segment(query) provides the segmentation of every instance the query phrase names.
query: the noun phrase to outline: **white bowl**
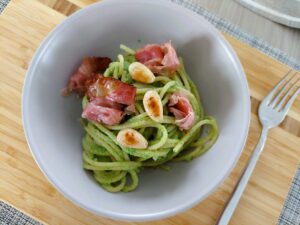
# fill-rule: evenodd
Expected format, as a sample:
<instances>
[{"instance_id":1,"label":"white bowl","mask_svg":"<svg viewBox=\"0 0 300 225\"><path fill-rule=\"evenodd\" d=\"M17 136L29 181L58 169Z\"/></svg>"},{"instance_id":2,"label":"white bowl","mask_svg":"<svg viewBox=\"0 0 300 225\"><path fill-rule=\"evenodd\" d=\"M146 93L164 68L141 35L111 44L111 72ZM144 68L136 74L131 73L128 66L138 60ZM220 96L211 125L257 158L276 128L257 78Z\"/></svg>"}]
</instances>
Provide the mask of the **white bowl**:
<instances>
[{"instance_id":1,"label":"white bowl","mask_svg":"<svg viewBox=\"0 0 300 225\"><path fill-rule=\"evenodd\" d=\"M23 93L23 121L27 140L35 160L50 182L66 197L78 205L97 214L114 219L137 221L154 220L170 216L194 206L214 191L228 175L237 161L243 149L248 130L250 110L250 101L246 78L241 65L235 53L219 32L200 16L186 9L168 1L136 0L109 0L89 6L72 15L51 32L38 49L32 61L26 77ZM218 140L209 152L191 162L174 164L170 172L155 170L144 170L139 174L140 182L138 187L134 192L112 194L103 190L87 172L82 169L81 138L83 131L79 124L81 105L78 99L61 97L60 92L66 84L71 73L77 68L83 57L94 55L116 57L121 42L136 49L147 43L160 43L171 40L184 60L189 74L199 89L206 114L214 116L217 120L220 131Z\"/></svg>"}]
</instances>

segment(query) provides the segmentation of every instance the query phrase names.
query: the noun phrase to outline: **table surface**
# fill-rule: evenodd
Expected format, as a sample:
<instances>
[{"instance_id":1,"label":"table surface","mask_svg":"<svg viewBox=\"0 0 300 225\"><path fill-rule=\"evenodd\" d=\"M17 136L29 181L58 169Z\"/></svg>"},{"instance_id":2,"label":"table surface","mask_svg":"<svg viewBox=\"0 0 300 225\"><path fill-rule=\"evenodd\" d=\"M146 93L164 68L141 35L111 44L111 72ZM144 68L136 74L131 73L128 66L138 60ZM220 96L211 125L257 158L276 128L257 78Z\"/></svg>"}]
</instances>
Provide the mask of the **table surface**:
<instances>
[{"instance_id":1,"label":"table surface","mask_svg":"<svg viewBox=\"0 0 300 225\"><path fill-rule=\"evenodd\" d=\"M192 0L198 3L205 8L215 13L221 17L229 21L238 26L243 30L248 33L260 38L264 40L274 47L280 49L288 55L294 58L300 63L300 29L291 28L271 21L247 9L242 6L235 0L220 0L216 1L208 0ZM271 0L274 1L279 1L277 0Z\"/></svg>"},{"instance_id":2,"label":"table surface","mask_svg":"<svg viewBox=\"0 0 300 225\"><path fill-rule=\"evenodd\" d=\"M0 17L0 63L0 163L0 199L46 224L122 224L115 221L94 215L78 207L62 196L46 179L32 158L24 136L21 118L21 99L24 77L31 58L36 49L46 35L68 15L93 2L93 0L61 0L57 1L47 0L34 1L22 0L16 0L11 2ZM242 225L264 224L262 225L275 224L278 218L299 162L300 154L300 99L298 98L283 124L279 127L272 130L263 153L246 190L231 221L231 224ZM257 108L261 100L275 84L290 68L280 63L229 36L224 34L237 53L244 67L250 87L252 108L250 132L243 154L232 173L218 189L205 200L193 208L176 216L161 221L149 222L144 224L213 224L227 201L258 139L261 128L257 116ZM123 224L138 224L136 223L127 223Z\"/></svg>"}]
</instances>

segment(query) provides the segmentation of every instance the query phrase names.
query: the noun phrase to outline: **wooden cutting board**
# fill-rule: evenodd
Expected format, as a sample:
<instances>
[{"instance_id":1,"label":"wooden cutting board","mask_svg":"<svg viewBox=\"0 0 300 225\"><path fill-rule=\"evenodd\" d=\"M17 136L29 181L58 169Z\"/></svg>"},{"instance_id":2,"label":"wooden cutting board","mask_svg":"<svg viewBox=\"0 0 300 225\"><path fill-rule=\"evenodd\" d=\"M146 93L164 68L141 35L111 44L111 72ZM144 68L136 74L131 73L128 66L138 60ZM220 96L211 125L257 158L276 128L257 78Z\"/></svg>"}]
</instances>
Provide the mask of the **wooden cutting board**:
<instances>
[{"instance_id":1,"label":"wooden cutting board","mask_svg":"<svg viewBox=\"0 0 300 225\"><path fill-rule=\"evenodd\" d=\"M70 14L94 1L95 0L62 0L58 1L46 0L37 1L23 0L13 0L7 7L0 17L0 169L0 199L46 224L60 225L81 224L138 224L136 223L122 223L94 215L76 206L60 194L47 180L37 166L30 153L24 136L21 118L21 103L22 87L26 71L33 54L47 33ZM231 221L232 225L267 225L276 223L300 159L300 98L298 98L284 123L278 128L272 130L263 153L246 190ZM224 34L237 53L244 67L251 91L252 109L250 133L243 153L235 169L222 185L208 198L193 208L174 217L155 222L149 222L144 224L198 224L209 225L214 223L229 197L258 139L261 127L258 121L257 112L258 105L262 99L275 84L290 68L278 62L229 36Z\"/></svg>"}]
</instances>

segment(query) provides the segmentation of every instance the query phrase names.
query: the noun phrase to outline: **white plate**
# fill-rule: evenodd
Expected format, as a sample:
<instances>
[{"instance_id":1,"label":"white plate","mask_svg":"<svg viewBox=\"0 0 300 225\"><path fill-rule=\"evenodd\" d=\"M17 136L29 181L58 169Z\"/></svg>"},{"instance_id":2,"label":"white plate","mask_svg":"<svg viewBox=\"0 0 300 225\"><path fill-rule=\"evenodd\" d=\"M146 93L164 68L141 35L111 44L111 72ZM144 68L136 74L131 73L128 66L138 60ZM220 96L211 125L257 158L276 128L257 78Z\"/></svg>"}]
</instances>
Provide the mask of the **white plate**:
<instances>
[{"instance_id":1,"label":"white plate","mask_svg":"<svg viewBox=\"0 0 300 225\"><path fill-rule=\"evenodd\" d=\"M34 158L50 182L66 197L78 205L97 214L116 219L140 221L159 219L170 216L187 209L198 203L209 195L227 177L241 154L247 136L250 114L250 99L246 79L241 65L235 53L219 32L212 27L205 19L186 9L167 1L135 0L109 0L89 6L69 17L49 34L37 51L32 61L25 80L22 105L24 126L27 139ZM140 184L134 192L113 194L105 191L98 185L89 173L82 169L81 143L82 130L79 124L81 109L80 101L75 98L63 98L60 94L61 89L66 85L70 74L75 70L84 56L94 55L116 57L121 42L136 49L147 43L159 43L171 40L185 61L188 72L199 88L206 113L215 117L219 125L220 133L218 140L211 150L203 156L189 163L174 164L170 172L151 170L140 172Z\"/></svg>"},{"instance_id":2,"label":"white plate","mask_svg":"<svg viewBox=\"0 0 300 225\"><path fill-rule=\"evenodd\" d=\"M298 0L235 0L238 2L242 5L248 8L254 12L258 14L276 22L287 26L296 28L300 28L300 1Z\"/></svg>"}]
</instances>

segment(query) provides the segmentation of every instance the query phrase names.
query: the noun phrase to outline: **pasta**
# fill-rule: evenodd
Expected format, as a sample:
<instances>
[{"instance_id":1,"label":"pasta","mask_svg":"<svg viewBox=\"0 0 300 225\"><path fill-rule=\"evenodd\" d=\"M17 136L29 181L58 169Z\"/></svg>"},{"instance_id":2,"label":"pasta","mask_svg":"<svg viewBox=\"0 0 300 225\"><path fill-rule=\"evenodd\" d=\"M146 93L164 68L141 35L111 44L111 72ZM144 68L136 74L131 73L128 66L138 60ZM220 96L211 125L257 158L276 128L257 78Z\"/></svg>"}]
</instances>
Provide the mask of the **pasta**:
<instances>
[{"instance_id":1,"label":"pasta","mask_svg":"<svg viewBox=\"0 0 300 225\"><path fill-rule=\"evenodd\" d=\"M180 67L173 76L155 76L154 82L150 84L140 83L133 80L129 72L129 65L136 61L134 56L135 51L121 44L121 49L125 52L124 55L120 54L115 62L111 62L103 74L106 77L111 77L136 87L135 106L136 112L125 117L120 124L113 125L109 125L81 118L82 125L86 132L82 140L83 154L83 168L92 172L95 179L104 189L110 192L128 192L134 190L138 185L138 173L145 168L155 168L169 170L170 168L166 163L174 162L189 161L200 156L210 149L216 140L218 135L218 130L216 122L214 118L209 116L205 116L197 88L187 74L182 59L180 59ZM168 110L168 104L170 97L173 93L178 91L185 94L188 98L194 112L196 116L192 127L188 130L181 130L176 123L176 119ZM145 93L150 90L156 91L161 99L163 110L163 119L159 122L155 121L149 117L143 104L143 100ZM117 139L117 136L120 131L128 128L133 129L139 132L148 142L148 147L144 149L131 148L120 144ZM82 100L82 107L85 108L88 103L88 99L85 95Z\"/></svg>"}]
</instances>

